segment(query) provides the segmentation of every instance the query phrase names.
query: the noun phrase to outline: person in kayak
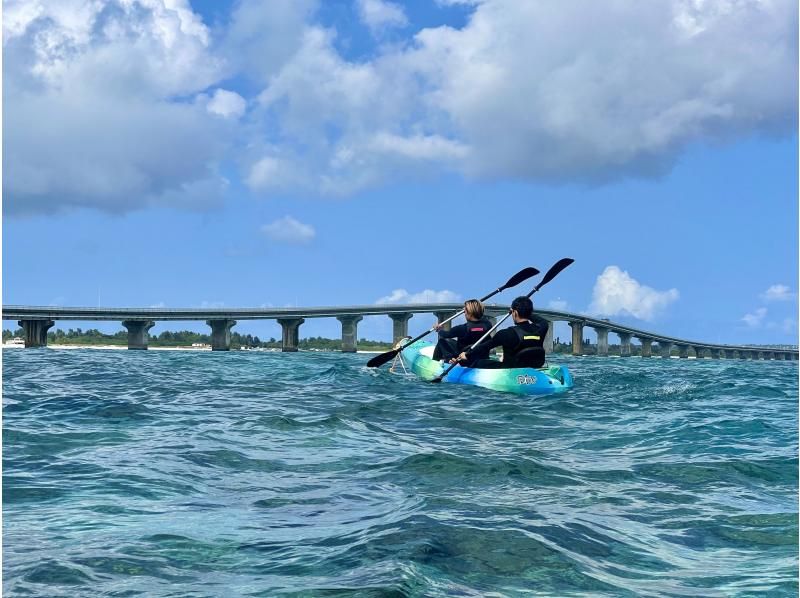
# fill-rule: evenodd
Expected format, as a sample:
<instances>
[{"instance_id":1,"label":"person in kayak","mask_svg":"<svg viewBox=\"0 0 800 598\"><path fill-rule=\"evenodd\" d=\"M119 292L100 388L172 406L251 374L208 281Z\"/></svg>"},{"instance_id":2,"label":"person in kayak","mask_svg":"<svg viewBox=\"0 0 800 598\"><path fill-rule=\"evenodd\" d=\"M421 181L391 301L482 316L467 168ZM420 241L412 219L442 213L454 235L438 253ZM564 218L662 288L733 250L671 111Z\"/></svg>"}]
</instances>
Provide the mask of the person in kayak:
<instances>
[{"instance_id":1,"label":"person in kayak","mask_svg":"<svg viewBox=\"0 0 800 598\"><path fill-rule=\"evenodd\" d=\"M513 300L510 310L514 322L514 326L501 330L468 351L462 351L452 362L473 364L469 367L490 369L531 367L536 368L541 367L545 361L544 340L549 328L549 324L547 320L533 314L533 304L529 297L521 296ZM489 350L498 346L503 346L503 362L488 359ZM475 354L486 355L486 357L475 358Z\"/></svg>"},{"instance_id":2,"label":"person in kayak","mask_svg":"<svg viewBox=\"0 0 800 598\"><path fill-rule=\"evenodd\" d=\"M468 347L480 339L492 326L491 322L484 316L484 308L481 302L475 299L471 299L464 302L465 315L467 323L452 327L449 331L443 329L441 324L437 323L433 327L438 331L439 339L434 349L433 359L447 361L464 351ZM482 349L471 352L468 363L489 357L489 349Z\"/></svg>"}]
</instances>

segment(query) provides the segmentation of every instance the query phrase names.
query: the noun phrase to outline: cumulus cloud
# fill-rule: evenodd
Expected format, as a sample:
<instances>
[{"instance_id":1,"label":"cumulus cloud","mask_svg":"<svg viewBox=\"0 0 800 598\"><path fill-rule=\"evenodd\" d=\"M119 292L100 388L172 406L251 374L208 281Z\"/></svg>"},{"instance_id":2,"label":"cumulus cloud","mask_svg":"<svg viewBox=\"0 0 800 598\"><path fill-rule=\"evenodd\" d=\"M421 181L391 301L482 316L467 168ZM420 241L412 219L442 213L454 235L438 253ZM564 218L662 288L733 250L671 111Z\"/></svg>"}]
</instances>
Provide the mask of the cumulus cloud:
<instances>
[{"instance_id":1,"label":"cumulus cloud","mask_svg":"<svg viewBox=\"0 0 800 598\"><path fill-rule=\"evenodd\" d=\"M402 5L384 0L357 0L355 10L373 31L400 26L392 43L350 60L340 51L335 28L319 25L317 0L240 0L213 34L186 0L8 0L4 1L5 207L10 212L45 211L78 205L116 211L150 205L204 206L219 200L227 187L219 174L226 156L236 156L240 179L255 193L295 192L346 195L394 181L456 173L469 178L602 182L630 176L655 176L667 171L684 147L700 142L729 140L761 133L793 134L797 126L797 3L789 0L747 0L584 3L501 0L438 0L443 4L461 3L468 13L463 27L439 26L410 32ZM250 85L226 89L245 79Z\"/></svg>"},{"instance_id":2,"label":"cumulus cloud","mask_svg":"<svg viewBox=\"0 0 800 598\"><path fill-rule=\"evenodd\" d=\"M316 234L315 229L311 226L300 222L292 217L288 215L271 223L261 226L262 233L273 242L292 244L306 244L313 240Z\"/></svg>"},{"instance_id":3,"label":"cumulus cloud","mask_svg":"<svg viewBox=\"0 0 800 598\"><path fill-rule=\"evenodd\" d=\"M376 302L376 304L401 304L424 303L454 303L460 301L460 296L452 291L446 290L438 291L427 289L417 293L410 293L405 289L394 289L391 294L380 298Z\"/></svg>"},{"instance_id":4,"label":"cumulus cloud","mask_svg":"<svg viewBox=\"0 0 800 598\"><path fill-rule=\"evenodd\" d=\"M194 101L179 100L203 89L220 76L220 63L210 50L209 31L185 0L94 1L34 2L10 0L4 3L4 155L4 208L10 213L53 211L67 207L93 207L115 212L153 204L179 203L186 207L212 204L226 184L217 172L230 130Z\"/></svg>"},{"instance_id":5,"label":"cumulus cloud","mask_svg":"<svg viewBox=\"0 0 800 598\"><path fill-rule=\"evenodd\" d=\"M373 34L379 33L387 28L396 27L404 27L409 23L402 7L397 4L383 0L357 0L356 3L360 19L364 22Z\"/></svg>"},{"instance_id":6,"label":"cumulus cloud","mask_svg":"<svg viewBox=\"0 0 800 598\"><path fill-rule=\"evenodd\" d=\"M223 89L217 89L207 105L207 109L211 112L226 118L238 118L244 114L246 107L246 102L243 97L237 93Z\"/></svg>"},{"instance_id":7,"label":"cumulus cloud","mask_svg":"<svg viewBox=\"0 0 800 598\"><path fill-rule=\"evenodd\" d=\"M593 296L589 312L600 315L629 315L642 320L650 320L661 311L679 298L679 291L673 288L666 291L658 291L641 284L616 265L607 266L597 279L593 291Z\"/></svg>"},{"instance_id":8,"label":"cumulus cloud","mask_svg":"<svg viewBox=\"0 0 800 598\"><path fill-rule=\"evenodd\" d=\"M763 323L766 316L768 312L767 308L762 307L757 309L752 313L749 313L742 317L742 321L744 321L747 326L751 328L756 328L760 327Z\"/></svg>"},{"instance_id":9,"label":"cumulus cloud","mask_svg":"<svg viewBox=\"0 0 800 598\"><path fill-rule=\"evenodd\" d=\"M436 172L452 170L473 178L513 177L533 180L602 182L628 176L651 176L665 173L683 148L698 141L727 140L757 132L792 134L796 127L797 77L796 36L797 8L794 2L749 0L717 3L674 0L653 6L631 0L611 3L517 2L509 0L486 0L475 5L463 29L444 26L420 30L408 44L384 51L371 60L348 61L335 49L333 30L309 27L299 50L270 82L260 98L280 137L297 139L304 151L288 158L307 170L306 184L319 191L346 194L400 177L426 175L426 167ZM404 138L418 143L390 143ZM418 141L428 140L425 152Z\"/></svg>"},{"instance_id":10,"label":"cumulus cloud","mask_svg":"<svg viewBox=\"0 0 800 598\"><path fill-rule=\"evenodd\" d=\"M766 301L789 301L795 298L796 294L792 292L788 286L781 284L776 284L771 286L763 293L759 296Z\"/></svg>"}]
</instances>

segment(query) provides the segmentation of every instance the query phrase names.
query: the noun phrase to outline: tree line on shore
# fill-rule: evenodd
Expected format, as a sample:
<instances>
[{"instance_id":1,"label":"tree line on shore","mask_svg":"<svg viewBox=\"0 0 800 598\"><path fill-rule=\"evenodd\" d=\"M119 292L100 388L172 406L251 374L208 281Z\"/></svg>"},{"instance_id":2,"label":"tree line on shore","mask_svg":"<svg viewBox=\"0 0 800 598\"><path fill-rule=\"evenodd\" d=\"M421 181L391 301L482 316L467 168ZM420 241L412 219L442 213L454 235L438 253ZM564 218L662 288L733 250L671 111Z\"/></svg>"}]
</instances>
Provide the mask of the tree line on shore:
<instances>
[{"instance_id":1,"label":"tree line on shore","mask_svg":"<svg viewBox=\"0 0 800 598\"><path fill-rule=\"evenodd\" d=\"M70 330L57 329L48 333L48 344L105 345L127 345L128 334L125 329L112 334L105 334L96 329L84 330L80 328ZM164 331L157 335L149 335L149 344L153 346L176 347L190 346L194 344L211 345L211 335L184 330L182 331ZM278 349L282 346L280 339L271 338L263 340L257 336L231 331L231 346L235 348L271 348ZM341 350L341 339L330 339L319 336L300 339L298 345L299 349L311 349L336 351ZM392 348L392 343L361 338L358 343L360 348L367 350L386 350ZM14 331L4 329L2 335L4 343L14 337L23 337L24 333L21 327Z\"/></svg>"}]
</instances>

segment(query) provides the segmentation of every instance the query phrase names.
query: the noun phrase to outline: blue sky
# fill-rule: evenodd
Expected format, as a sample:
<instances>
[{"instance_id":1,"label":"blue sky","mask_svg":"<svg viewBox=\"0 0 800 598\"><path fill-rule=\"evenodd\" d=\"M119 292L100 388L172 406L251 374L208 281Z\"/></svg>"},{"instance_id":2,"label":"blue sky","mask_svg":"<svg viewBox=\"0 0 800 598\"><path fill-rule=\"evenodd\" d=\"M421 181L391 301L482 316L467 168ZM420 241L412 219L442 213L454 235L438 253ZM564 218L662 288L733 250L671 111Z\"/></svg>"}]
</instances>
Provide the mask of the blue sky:
<instances>
[{"instance_id":1,"label":"blue sky","mask_svg":"<svg viewBox=\"0 0 800 598\"><path fill-rule=\"evenodd\" d=\"M368 304L390 297L403 302L426 297L459 300L487 293L524 265L544 269L562 256L577 262L537 296L539 305L595 314L672 335L713 342L797 343L797 6L790 2L703 5L675 0L646 10L634 2L578 10L564 3L456 2L394 4L372 0L349 2L140 2L81 4L4 2L4 149L3 304L200 307ZM387 339L392 333L389 318L367 318L359 327L359 336ZM300 335L339 335L336 320L309 320ZM279 337L275 322L242 322L235 330ZM62 323L58 326L117 330L117 323ZM433 320L417 315L410 326L419 331ZM202 322L179 327L206 330Z\"/></svg>"}]
</instances>

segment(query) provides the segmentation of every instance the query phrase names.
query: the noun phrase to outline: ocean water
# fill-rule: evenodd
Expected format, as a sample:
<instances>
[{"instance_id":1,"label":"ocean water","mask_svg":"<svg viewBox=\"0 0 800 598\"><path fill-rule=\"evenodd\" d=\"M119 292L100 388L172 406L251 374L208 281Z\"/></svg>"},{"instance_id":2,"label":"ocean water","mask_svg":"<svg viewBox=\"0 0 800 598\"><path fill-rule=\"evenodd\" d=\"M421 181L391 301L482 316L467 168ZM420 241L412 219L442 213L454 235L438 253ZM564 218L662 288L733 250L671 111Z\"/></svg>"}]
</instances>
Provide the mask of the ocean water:
<instances>
[{"instance_id":1,"label":"ocean water","mask_svg":"<svg viewBox=\"0 0 800 598\"><path fill-rule=\"evenodd\" d=\"M3 594L12 596L796 596L798 592L798 363L552 356L573 370L576 389L558 397L525 398L457 385L437 385L364 367L369 355L68 350L5 350L3 361Z\"/></svg>"}]
</instances>

